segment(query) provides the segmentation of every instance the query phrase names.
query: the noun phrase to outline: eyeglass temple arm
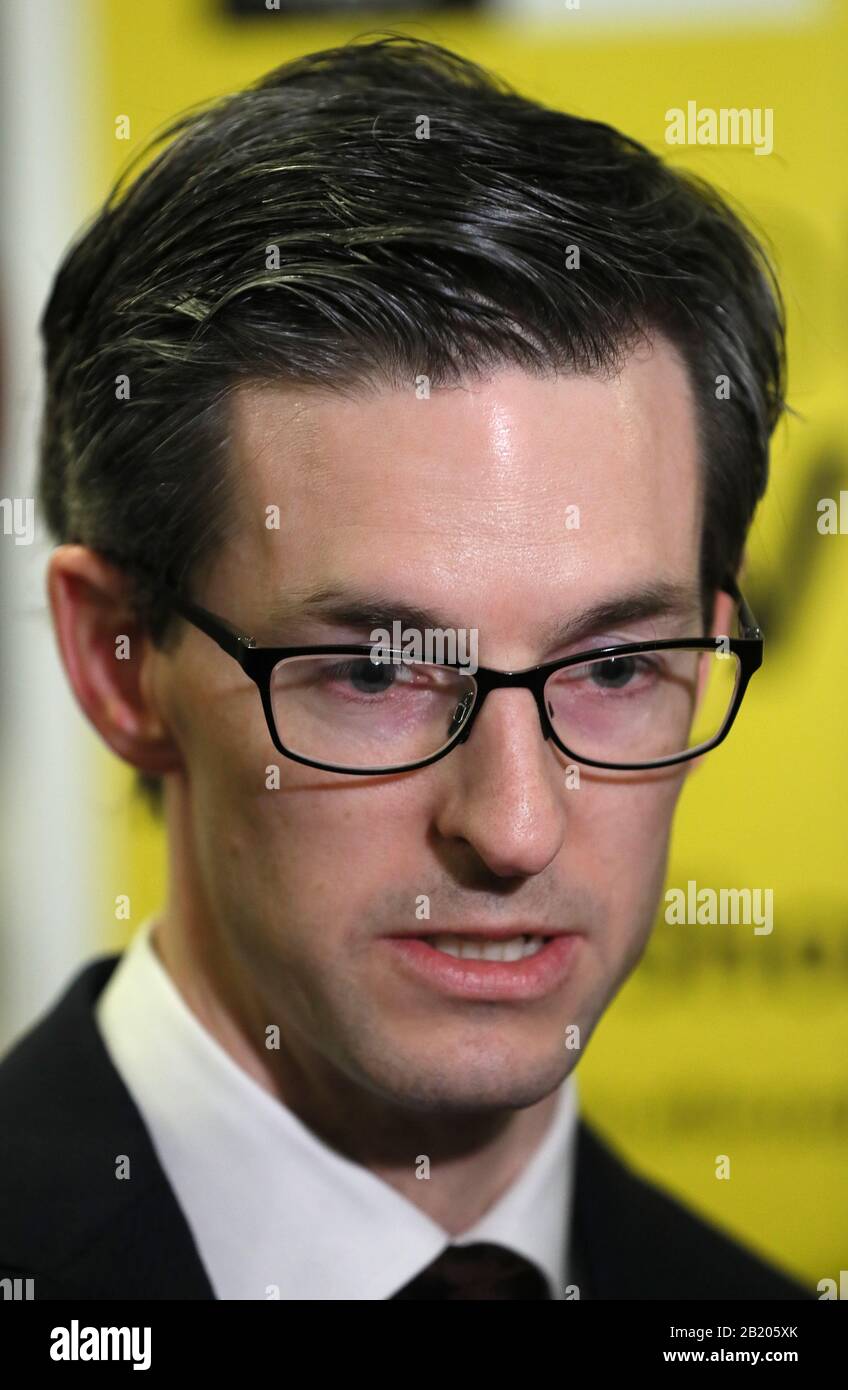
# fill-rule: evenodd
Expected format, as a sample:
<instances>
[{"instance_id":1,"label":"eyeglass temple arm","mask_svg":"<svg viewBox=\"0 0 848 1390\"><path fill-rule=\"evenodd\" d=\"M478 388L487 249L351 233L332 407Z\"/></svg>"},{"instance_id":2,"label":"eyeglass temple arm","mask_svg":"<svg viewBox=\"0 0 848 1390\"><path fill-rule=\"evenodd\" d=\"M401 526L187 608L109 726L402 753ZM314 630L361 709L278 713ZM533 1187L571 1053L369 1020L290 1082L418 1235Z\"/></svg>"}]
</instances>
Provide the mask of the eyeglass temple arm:
<instances>
[{"instance_id":1,"label":"eyeglass temple arm","mask_svg":"<svg viewBox=\"0 0 848 1390\"><path fill-rule=\"evenodd\" d=\"M167 596L174 610L197 626L209 636L225 651L241 662L244 650L257 646L254 638L240 632L233 626L184 596L167 580L160 581L160 587Z\"/></svg>"}]
</instances>

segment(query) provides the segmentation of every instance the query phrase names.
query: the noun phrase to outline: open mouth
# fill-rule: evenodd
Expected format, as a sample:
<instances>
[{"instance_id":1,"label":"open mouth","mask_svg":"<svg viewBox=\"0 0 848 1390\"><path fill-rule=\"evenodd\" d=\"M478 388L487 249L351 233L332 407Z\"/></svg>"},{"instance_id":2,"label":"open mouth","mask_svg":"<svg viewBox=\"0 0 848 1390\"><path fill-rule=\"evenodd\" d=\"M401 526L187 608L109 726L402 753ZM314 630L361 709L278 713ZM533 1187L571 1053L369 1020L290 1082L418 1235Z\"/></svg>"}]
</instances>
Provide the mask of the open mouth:
<instances>
[{"instance_id":1,"label":"open mouth","mask_svg":"<svg viewBox=\"0 0 848 1390\"><path fill-rule=\"evenodd\" d=\"M522 960L538 954L552 938L538 935L524 934L505 940L500 940L444 934L436 934L415 938L438 951L455 958L502 962L512 962Z\"/></svg>"},{"instance_id":2,"label":"open mouth","mask_svg":"<svg viewBox=\"0 0 848 1390\"><path fill-rule=\"evenodd\" d=\"M405 935L383 938L383 946L392 952L398 968L405 976L458 999L524 1002L541 999L564 984L576 967L582 938L580 931L556 932L548 935L534 929L528 932L513 929L489 936L479 931L462 933L434 932L419 936Z\"/></svg>"}]
</instances>

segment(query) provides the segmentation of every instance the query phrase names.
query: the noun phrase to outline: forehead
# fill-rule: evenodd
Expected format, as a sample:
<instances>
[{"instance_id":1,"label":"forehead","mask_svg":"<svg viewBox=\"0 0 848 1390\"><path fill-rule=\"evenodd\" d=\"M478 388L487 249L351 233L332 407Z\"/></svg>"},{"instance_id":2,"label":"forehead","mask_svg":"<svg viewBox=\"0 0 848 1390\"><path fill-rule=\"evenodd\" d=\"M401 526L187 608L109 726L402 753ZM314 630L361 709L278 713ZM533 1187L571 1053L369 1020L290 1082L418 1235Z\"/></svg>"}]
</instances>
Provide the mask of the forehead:
<instances>
[{"instance_id":1,"label":"forehead","mask_svg":"<svg viewBox=\"0 0 848 1390\"><path fill-rule=\"evenodd\" d=\"M291 597L314 587L386 581L399 596L440 603L449 595L459 623L469 610L490 612L494 602L562 602L564 585L580 600L613 592L617 583L688 577L697 572L702 487L693 396L685 368L671 345L658 338L632 355L615 377L559 376L540 379L515 369L497 371L490 379L437 390L420 399L412 380L408 390L376 389L355 396L275 384L241 387L233 398L232 435L240 513L230 581L244 580L246 558L259 599L267 606L284 589Z\"/></svg>"}]
</instances>

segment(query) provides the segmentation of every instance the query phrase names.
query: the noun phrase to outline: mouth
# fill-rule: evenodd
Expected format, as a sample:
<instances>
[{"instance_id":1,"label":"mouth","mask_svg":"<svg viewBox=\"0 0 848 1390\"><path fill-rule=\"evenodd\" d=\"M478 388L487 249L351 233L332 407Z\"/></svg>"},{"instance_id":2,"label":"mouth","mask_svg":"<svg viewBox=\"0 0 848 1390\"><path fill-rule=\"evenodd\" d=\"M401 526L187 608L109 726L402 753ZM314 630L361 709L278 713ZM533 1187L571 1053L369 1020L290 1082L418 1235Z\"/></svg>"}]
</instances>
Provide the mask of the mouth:
<instances>
[{"instance_id":1,"label":"mouth","mask_svg":"<svg viewBox=\"0 0 848 1390\"><path fill-rule=\"evenodd\" d=\"M457 959L469 959L490 961L509 962L530 958L538 953L554 937L533 933L518 933L505 938L444 933L413 938L422 941L433 948Z\"/></svg>"},{"instance_id":2,"label":"mouth","mask_svg":"<svg viewBox=\"0 0 848 1390\"><path fill-rule=\"evenodd\" d=\"M543 997L562 984L571 972L581 939L581 933L507 927L384 937L383 942L392 949L397 964L405 974L453 996L493 1000L529 1000Z\"/></svg>"}]
</instances>

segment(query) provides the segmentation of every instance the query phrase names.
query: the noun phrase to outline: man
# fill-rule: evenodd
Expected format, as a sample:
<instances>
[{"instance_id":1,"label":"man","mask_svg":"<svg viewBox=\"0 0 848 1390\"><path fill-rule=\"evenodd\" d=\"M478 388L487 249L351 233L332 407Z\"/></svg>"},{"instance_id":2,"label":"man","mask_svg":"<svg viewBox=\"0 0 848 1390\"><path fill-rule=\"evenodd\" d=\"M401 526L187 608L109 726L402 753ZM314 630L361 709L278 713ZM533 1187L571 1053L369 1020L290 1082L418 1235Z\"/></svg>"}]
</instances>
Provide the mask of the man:
<instances>
[{"instance_id":1,"label":"man","mask_svg":"<svg viewBox=\"0 0 848 1390\"><path fill-rule=\"evenodd\" d=\"M163 808L170 867L168 900L122 956L94 960L0 1066L2 1271L34 1277L36 1297L285 1299L496 1298L807 1298L806 1290L638 1176L577 1113L574 1068L600 1018L644 952L663 885L672 816L687 770L729 730L762 641L736 584L752 512L766 485L769 437L783 409L783 309L765 255L721 199L609 127L536 106L442 47L395 36L308 56L173 128L169 145L127 190L118 187L62 264L44 318L47 384L40 498L56 541L47 586L62 658L84 714Z\"/></svg>"}]
</instances>

